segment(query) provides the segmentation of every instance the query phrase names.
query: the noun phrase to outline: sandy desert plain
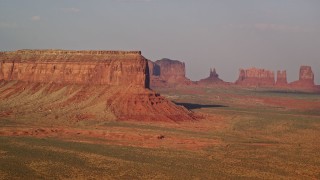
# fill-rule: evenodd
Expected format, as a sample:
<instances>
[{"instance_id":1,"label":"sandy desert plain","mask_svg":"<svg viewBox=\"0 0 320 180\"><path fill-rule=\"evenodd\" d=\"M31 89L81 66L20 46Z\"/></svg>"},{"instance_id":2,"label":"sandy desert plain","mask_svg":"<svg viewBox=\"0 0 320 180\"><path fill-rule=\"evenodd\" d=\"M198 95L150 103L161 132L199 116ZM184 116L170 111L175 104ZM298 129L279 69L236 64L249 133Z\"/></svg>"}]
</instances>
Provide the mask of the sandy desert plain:
<instances>
[{"instance_id":1,"label":"sandy desert plain","mask_svg":"<svg viewBox=\"0 0 320 180\"><path fill-rule=\"evenodd\" d=\"M155 122L117 120L102 121L97 118L82 120L67 120L62 116L73 107L63 107L58 110L44 108L35 112L35 107L52 100L59 95L59 91L43 98L40 93L29 96L23 93L6 100L1 100L0 107L1 111L0 118L0 175L1 179L40 179L44 178L61 179L161 179L320 179L320 173L320 94L310 93L273 91L269 89L255 88L222 87L195 87L159 88L155 90L170 100L191 110L199 117L196 121ZM18 82L6 83L2 82L0 88L1 96L6 87ZM88 105L83 104L78 110L85 112ZM15 108L16 101L23 102L19 109ZM50 85L44 85L41 89L46 89ZM99 104L92 109L99 110ZM31 89L24 92L31 93Z\"/></svg>"}]
</instances>

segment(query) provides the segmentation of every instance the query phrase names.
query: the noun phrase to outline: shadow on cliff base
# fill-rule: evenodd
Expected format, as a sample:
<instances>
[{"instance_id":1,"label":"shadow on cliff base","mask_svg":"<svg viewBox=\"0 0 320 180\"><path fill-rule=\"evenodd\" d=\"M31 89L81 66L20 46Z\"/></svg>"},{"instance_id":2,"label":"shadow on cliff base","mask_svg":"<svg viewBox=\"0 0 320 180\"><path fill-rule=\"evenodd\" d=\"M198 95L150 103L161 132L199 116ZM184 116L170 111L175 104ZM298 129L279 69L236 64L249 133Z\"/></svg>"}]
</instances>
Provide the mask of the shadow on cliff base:
<instances>
[{"instance_id":1,"label":"shadow on cliff base","mask_svg":"<svg viewBox=\"0 0 320 180\"><path fill-rule=\"evenodd\" d=\"M229 107L227 106L222 105L210 104L203 104L187 103L183 103L173 102L177 105L183 106L188 109L190 110L194 109L209 108L218 108Z\"/></svg>"}]
</instances>

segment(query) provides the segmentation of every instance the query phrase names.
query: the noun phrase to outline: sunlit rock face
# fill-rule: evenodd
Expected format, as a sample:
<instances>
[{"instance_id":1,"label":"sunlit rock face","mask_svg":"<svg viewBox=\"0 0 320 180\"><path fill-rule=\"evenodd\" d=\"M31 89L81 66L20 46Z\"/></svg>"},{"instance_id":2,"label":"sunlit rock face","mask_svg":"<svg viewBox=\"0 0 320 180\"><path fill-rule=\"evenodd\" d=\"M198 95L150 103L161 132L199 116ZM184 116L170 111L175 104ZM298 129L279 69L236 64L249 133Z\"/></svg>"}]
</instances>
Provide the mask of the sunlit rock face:
<instances>
[{"instance_id":1,"label":"sunlit rock face","mask_svg":"<svg viewBox=\"0 0 320 180\"><path fill-rule=\"evenodd\" d=\"M277 71L277 78L276 83L275 85L280 87L284 87L288 85L287 79L287 75L285 70L283 71Z\"/></svg>"},{"instance_id":2,"label":"sunlit rock face","mask_svg":"<svg viewBox=\"0 0 320 180\"><path fill-rule=\"evenodd\" d=\"M314 74L311 67L309 66L302 66L300 67L299 80L295 81L291 83L290 84L291 87L296 88L306 89L311 88L315 88L314 78Z\"/></svg>"},{"instance_id":3,"label":"sunlit rock face","mask_svg":"<svg viewBox=\"0 0 320 180\"><path fill-rule=\"evenodd\" d=\"M153 91L149 89L150 82L150 78L148 61L142 56L140 51L93 51L89 50L81 51L59 50L20 50L9 52L0 52L0 88L2 89L0 95L0 104L8 102L15 101L14 108L20 110L27 109L29 113L36 113L35 110L44 108L61 112L65 109L71 109L67 111L66 119L71 119L74 117L87 117L98 118L102 120L114 117L119 120L156 121L174 121L195 120L194 114L181 106L178 106ZM28 104L35 104L32 106L24 107ZM35 100L33 94L37 95ZM99 106L98 110L95 106Z\"/></svg>"},{"instance_id":4,"label":"sunlit rock face","mask_svg":"<svg viewBox=\"0 0 320 180\"><path fill-rule=\"evenodd\" d=\"M256 86L260 87L267 86L265 87L274 86L275 82L274 72L269 70L255 68L252 68L248 69L240 69L239 76L239 77L235 84L245 86Z\"/></svg>"},{"instance_id":5,"label":"sunlit rock face","mask_svg":"<svg viewBox=\"0 0 320 180\"><path fill-rule=\"evenodd\" d=\"M167 58L159 60L158 60L154 62L150 61L149 60L149 64L151 79L151 86L156 87L173 86L186 85L190 85L194 83L186 77L185 64L183 62L176 60L165 59Z\"/></svg>"},{"instance_id":6,"label":"sunlit rock face","mask_svg":"<svg viewBox=\"0 0 320 180\"><path fill-rule=\"evenodd\" d=\"M146 69L147 67L146 61L139 51L79 51L57 50L19 50L17 51L1 53L0 58L0 79L9 80L17 80L27 82L51 82L61 84L88 84L111 85L133 85L148 88L148 78Z\"/></svg>"}]
</instances>

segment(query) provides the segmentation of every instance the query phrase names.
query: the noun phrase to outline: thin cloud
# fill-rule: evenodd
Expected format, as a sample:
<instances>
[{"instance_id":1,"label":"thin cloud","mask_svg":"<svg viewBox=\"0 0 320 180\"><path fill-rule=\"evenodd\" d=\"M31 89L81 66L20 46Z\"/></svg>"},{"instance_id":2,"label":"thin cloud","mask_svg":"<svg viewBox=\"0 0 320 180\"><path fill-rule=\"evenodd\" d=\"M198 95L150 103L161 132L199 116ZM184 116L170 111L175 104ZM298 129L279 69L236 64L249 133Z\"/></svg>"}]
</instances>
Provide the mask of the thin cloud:
<instances>
[{"instance_id":1,"label":"thin cloud","mask_svg":"<svg viewBox=\"0 0 320 180\"><path fill-rule=\"evenodd\" d=\"M39 16L32 16L31 19L33 21L40 21L41 19L41 17Z\"/></svg>"},{"instance_id":2,"label":"thin cloud","mask_svg":"<svg viewBox=\"0 0 320 180\"><path fill-rule=\"evenodd\" d=\"M62 11L69 13L76 13L80 12L80 9L75 7L72 7L68 8L61 8Z\"/></svg>"}]
</instances>

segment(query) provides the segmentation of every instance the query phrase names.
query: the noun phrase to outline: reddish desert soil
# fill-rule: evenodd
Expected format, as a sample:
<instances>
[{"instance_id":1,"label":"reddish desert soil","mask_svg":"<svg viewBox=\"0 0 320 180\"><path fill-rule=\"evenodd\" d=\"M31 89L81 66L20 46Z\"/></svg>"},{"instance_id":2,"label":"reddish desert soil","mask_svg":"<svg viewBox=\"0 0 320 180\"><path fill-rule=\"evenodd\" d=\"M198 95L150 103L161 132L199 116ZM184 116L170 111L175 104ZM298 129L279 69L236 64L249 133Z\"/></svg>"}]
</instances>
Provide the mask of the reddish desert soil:
<instances>
[{"instance_id":1,"label":"reddish desert soil","mask_svg":"<svg viewBox=\"0 0 320 180\"><path fill-rule=\"evenodd\" d=\"M164 177L166 178L175 177L177 172L184 174L194 173L194 177L209 179L213 177L224 178L244 178L263 179L267 178L276 179L319 179L320 169L320 146L318 140L320 129L320 115L318 110L320 106L320 96L316 94L278 94L258 93L250 90L226 89L214 89L189 87L181 89L159 89L164 96L177 102L188 104L196 104L192 110L197 119L190 121L136 121L124 119L120 121L115 119L105 120L98 119L99 112L89 103L83 103L83 107L76 110L72 108L73 116L66 115L72 103L86 98L86 94L80 91L72 92L66 99L67 104L60 112L53 108L52 104L48 106L43 106L41 111L32 112L33 106L40 108L29 101L30 105L24 104L20 110L17 106L13 108L2 108L0 112L0 136L14 139L23 137L48 140L53 139L70 143L82 143L90 146L100 145L108 147L110 145L118 147L143 148L138 156L144 157L144 152L150 150L164 153L166 158L177 158L169 165L158 166L158 163L146 164L153 171L142 171L144 175L152 172L163 173L169 171L156 171L161 167L172 167L180 162L181 158L177 153L181 153L187 158L182 164L192 167L199 167L202 171L195 171L177 166L177 171ZM167 160L154 154L151 158L158 162ZM128 169L136 169L142 165L137 162L131 162L136 164ZM99 172L95 177L106 177ZM133 177L141 179L141 175L134 174ZM104 92L103 88L94 92ZM215 170L213 174L204 173ZM209 106L211 105L224 105L222 106ZM104 172L109 170L103 168ZM129 157L134 156L129 153ZM45 88L39 88L38 91ZM79 98L71 98L75 96ZM125 172L117 170L121 173Z\"/></svg>"},{"instance_id":2,"label":"reddish desert soil","mask_svg":"<svg viewBox=\"0 0 320 180\"><path fill-rule=\"evenodd\" d=\"M132 146L154 148L164 147L169 148L191 150L193 151L202 149L206 147L224 143L218 138L215 139L202 137L200 138L195 138L181 135L177 135L177 133L172 133L162 132L159 130L156 131L144 130L128 127L104 127L98 126L91 129L82 129L63 126L47 127L27 126L26 127L22 125L23 126L3 127L0 130L0 136L12 136L16 137L23 136L41 138L57 138L72 141L83 142L83 139L87 139L85 142L92 143L106 143L110 144ZM205 131L222 129L226 128L226 124L224 121L222 116L213 117L209 115L203 114L201 121L180 123L169 123L163 122L153 123L155 122L146 123L140 122L132 123L138 125L154 126L154 125L166 128L169 128L201 133ZM1 119L12 115L11 112L3 112L0 116Z\"/></svg>"}]
</instances>

